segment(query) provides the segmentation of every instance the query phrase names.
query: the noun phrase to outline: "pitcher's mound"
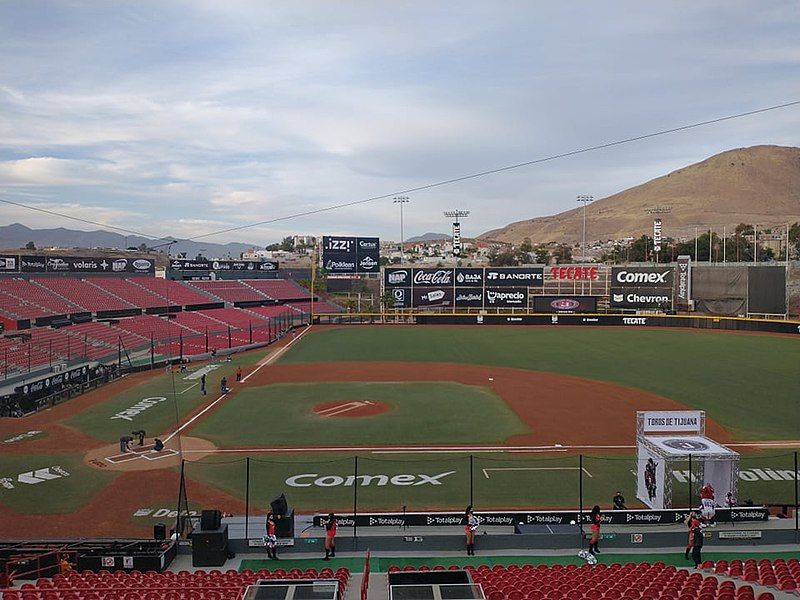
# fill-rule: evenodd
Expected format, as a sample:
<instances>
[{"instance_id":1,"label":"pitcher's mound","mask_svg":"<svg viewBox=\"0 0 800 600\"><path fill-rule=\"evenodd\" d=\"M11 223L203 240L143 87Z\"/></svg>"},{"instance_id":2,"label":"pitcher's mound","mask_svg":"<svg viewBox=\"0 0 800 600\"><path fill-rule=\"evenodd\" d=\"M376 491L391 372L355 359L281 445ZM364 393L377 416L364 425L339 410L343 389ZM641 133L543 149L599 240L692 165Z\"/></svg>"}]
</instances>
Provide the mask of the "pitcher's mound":
<instances>
[{"instance_id":1,"label":"pitcher's mound","mask_svg":"<svg viewBox=\"0 0 800 600\"><path fill-rule=\"evenodd\" d=\"M190 437L181 437L179 442L178 438L174 438L165 444L164 449L158 452L154 451L152 442L146 442L144 446L133 445L131 452L120 452L119 444L114 444L91 450L84 456L84 460L89 466L99 469L122 471L163 469L181 465L181 454L188 461L195 461L214 453L216 446L211 442L202 438Z\"/></svg>"},{"instance_id":2,"label":"pitcher's mound","mask_svg":"<svg viewBox=\"0 0 800 600\"><path fill-rule=\"evenodd\" d=\"M335 417L352 418L372 416L389 411L391 407L384 403L368 400L339 400L318 404L313 408L313 412L319 416L324 417Z\"/></svg>"}]
</instances>

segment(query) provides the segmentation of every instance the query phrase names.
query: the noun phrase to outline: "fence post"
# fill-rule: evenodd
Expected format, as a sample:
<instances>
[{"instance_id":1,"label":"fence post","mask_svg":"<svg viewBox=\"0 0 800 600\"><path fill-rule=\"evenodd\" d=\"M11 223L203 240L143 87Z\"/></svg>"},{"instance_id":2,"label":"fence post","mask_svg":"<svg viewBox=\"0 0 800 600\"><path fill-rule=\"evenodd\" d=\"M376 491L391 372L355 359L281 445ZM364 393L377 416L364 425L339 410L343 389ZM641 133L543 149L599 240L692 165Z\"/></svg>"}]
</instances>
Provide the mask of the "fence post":
<instances>
[{"instance_id":1,"label":"fence post","mask_svg":"<svg viewBox=\"0 0 800 600\"><path fill-rule=\"evenodd\" d=\"M579 454L579 518L579 526L581 551L583 549L584 541L583 518L583 507L584 503L583 498L583 455Z\"/></svg>"},{"instance_id":2,"label":"fence post","mask_svg":"<svg viewBox=\"0 0 800 600\"><path fill-rule=\"evenodd\" d=\"M252 325L252 321L249 321L249 344L252 344L253 342L253 336Z\"/></svg>"},{"instance_id":3,"label":"fence post","mask_svg":"<svg viewBox=\"0 0 800 600\"><path fill-rule=\"evenodd\" d=\"M150 360L151 368L153 368L154 364L154 337L153 332L151 332L150 341Z\"/></svg>"},{"instance_id":4,"label":"fence post","mask_svg":"<svg viewBox=\"0 0 800 600\"><path fill-rule=\"evenodd\" d=\"M353 501L353 527L354 549L357 548L357 502L358 480L358 457L356 454L354 457L354 483L353 490L354 488Z\"/></svg>"},{"instance_id":5,"label":"fence post","mask_svg":"<svg viewBox=\"0 0 800 600\"><path fill-rule=\"evenodd\" d=\"M228 347L229 349L232 348L231 329L231 327L229 323L227 328L228 340Z\"/></svg>"},{"instance_id":6,"label":"fence post","mask_svg":"<svg viewBox=\"0 0 800 600\"><path fill-rule=\"evenodd\" d=\"M205 352L208 353L209 349L208 329L207 325L205 329Z\"/></svg>"},{"instance_id":7,"label":"fence post","mask_svg":"<svg viewBox=\"0 0 800 600\"><path fill-rule=\"evenodd\" d=\"M473 480L474 475L473 471L474 465L474 455L470 453L469 458L469 505L472 506L474 502L473 503L474 478Z\"/></svg>"},{"instance_id":8,"label":"fence post","mask_svg":"<svg viewBox=\"0 0 800 600\"><path fill-rule=\"evenodd\" d=\"M183 336L182 331L179 331L179 354L180 362L183 362L183 352L184 348L183 341Z\"/></svg>"},{"instance_id":9,"label":"fence post","mask_svg":"<svg viewBox=\"0 0 800 600\"><path fill-rule=\"evenodd\" d=\"M688 459L688 463L689 467L687 480L688 482L688 487L687 506L690 511L692 508L692 456L689 452Z\"/></svg>"},{"instance_id":10,"label":"fence post","mask_svg":"<svg viewBox=\"0 0 800 600\"><path fill-rule=\"evenodd\" d=\"M180 479L177 506L177 512L175 526L174 530L179 538L182 536L183 532L180 528L181 508L182 500L185 494L185 476L184 478L185 460L181 459Z\"/></svg>"},{"instance_id":11,"label":"fence post","mask_svg":"<svg viewBox=\"0 0 800 600\"><path fill-rule=\"evenodd\" d=\"M794 491L794 498L795 508L794 512L795 520L795 530L800 529L800 517L798 513L798 451L794 451L794 484L795 482Z\"/></svg>"},{"instance_id":12,"label":"fence post","mask_svg":"<svg viewBox=\"0 0 800 600\"><path fill-rule=\"evenodd\" d=\"M246 469L245 502L245 540L249 548L249 498L250 476L250 458L248 455L246 458Z\"/></svg>"}]
</instances>

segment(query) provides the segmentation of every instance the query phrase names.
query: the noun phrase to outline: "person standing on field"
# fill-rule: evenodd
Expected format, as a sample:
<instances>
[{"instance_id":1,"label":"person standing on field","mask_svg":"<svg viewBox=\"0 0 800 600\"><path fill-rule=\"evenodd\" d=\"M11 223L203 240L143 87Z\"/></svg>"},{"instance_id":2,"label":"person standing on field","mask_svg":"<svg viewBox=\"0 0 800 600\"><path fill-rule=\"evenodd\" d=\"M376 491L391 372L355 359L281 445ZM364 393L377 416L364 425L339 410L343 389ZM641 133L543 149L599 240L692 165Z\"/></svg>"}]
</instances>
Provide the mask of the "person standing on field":
<instances>
[{"instance_id":1,"label":"person standing on field","mask_svg":"<svg viewBox=\"0 0 800 600\"><path fill-rule=\"evenodd\" d=\"M335 538L337 530L337 522L334 513L329 513L326 525L325 539L324 543L325 551L325 556L324 560L328 560L332 557L335 557Z\"/></svg>"}]
</instances>

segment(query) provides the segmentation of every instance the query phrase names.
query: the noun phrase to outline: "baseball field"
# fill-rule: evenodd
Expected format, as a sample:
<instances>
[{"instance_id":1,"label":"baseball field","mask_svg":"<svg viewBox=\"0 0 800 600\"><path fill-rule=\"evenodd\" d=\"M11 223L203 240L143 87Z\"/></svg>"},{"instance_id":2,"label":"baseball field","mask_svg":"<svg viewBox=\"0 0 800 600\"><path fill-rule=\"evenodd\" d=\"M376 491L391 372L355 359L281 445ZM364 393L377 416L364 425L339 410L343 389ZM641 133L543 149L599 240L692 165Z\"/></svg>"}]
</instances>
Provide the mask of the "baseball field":
<instances>
[{"instance_id":1,"label":"baseball field","mask_svg":"<svg viewBox=\"0 0 800 600\"><path fill-rule=\"evenodd\" d=\"M462 509L471 499L478 508L576 508L582 479L584 505L607 504L618 489L635 508L635 411L701 409L707 414L707 435L740 451L739 498L761 503L795 503L794 452L799 449L800 347L796 338L778 335L682 330L599 328L380 326L312 326L268 349L236 355L231 362L192 365L186 373L159 371L136 374L32 416L0 421L0 525L2 537L26 536L147 535L150 524L175 517L182 463L191 510L212 507L238 514L261 514L273 496L283 491L298 512L361 510ZM146 446L121 454L119 437L141 428L147 432ZM689 475L677 468L672 475L675 502L689 502ZM163 453L148 450L155 435L167 442ZM220 377L229 379L230 393L220 394ZM206 373L207 393L201 394L199 380ZM242 369L243 381L235 382L236 368Z\"/></svg>"}]
</instances>

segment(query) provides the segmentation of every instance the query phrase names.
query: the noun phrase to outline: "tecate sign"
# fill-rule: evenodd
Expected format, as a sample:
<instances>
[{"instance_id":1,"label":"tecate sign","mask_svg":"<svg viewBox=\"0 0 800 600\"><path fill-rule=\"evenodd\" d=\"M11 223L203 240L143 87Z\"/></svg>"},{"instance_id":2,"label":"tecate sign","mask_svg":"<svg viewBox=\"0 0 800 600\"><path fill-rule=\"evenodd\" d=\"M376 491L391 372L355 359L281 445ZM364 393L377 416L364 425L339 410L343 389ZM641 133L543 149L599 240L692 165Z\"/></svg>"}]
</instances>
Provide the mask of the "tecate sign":
<instances>
[{"instance_id":1,"label":"tecate sign","mask_svg":"<svg viewBox=\"0 0 800 600\"><path fill-rule=\"evenodd\" d=\"M332 475L320 475L316 473L308 473L291 476L285 480L286 485L293 487L324 487L351 486L369 487L374 485L378 487L390 485L395 486L403 486L442 485L442 479L455 473L454 470L433 475L429 475L421 473L417 474L377 475L350 475L346 476Z\"/></svg>"},{"instance_id":2,"label":"tecate sign","mask_svg":"<svg viewBox=\"0 0 800 600\"><path fill-rule=\"evenodd\" d=\"M556 280L597 280L599 271L598 267L576 266L555 266L550 268L550 278Z\"/></svg>"}]
</instances>

